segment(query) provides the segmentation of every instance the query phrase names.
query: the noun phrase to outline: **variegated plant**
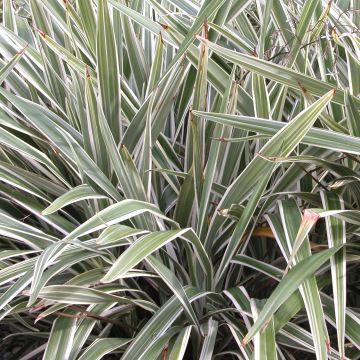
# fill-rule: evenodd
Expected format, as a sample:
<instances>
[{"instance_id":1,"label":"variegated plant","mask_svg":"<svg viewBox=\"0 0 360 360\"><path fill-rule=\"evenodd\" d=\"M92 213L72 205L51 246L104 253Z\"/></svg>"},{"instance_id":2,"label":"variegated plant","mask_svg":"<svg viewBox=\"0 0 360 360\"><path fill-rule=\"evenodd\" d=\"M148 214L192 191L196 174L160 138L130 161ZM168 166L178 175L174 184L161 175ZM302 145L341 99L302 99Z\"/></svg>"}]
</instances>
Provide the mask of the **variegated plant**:
<instances>
[{"instance_id":1,"label":"variegated plant","mask_svg":"<svg viewBox=\"0 0 360 360\"><path fill-rule=\"evenodd\" d=\"M360 0L3 0L0 33L0 324L8 335L2 344L15 337L36 344L15 359L75 360L110 359L134 360L169 359L360 359L360 295L359 291L360 179Z\"/></svg>"}]
</instances>

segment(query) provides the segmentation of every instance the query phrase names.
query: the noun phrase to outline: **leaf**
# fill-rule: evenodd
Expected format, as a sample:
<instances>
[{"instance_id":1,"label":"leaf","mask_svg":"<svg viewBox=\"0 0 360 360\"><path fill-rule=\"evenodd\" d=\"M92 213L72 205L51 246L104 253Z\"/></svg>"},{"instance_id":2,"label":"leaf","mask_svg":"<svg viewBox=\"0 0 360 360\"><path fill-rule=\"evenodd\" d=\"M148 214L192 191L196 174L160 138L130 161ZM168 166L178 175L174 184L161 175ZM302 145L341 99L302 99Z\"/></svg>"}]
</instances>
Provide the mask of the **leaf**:
<instances>
[{"instance_id":1,"label":"leaf","mask_svg":"<svg viewBox=\"0 0 360 360\"><path fill-rule=\"evenodd\" d=\"M22 292L30 283L32 279L32 271L30 268L24 275L22 270L18 276L17 276L16 271L14 275L14 270L13 268L13 272L10 273L11 278L15 278L21 276L18 280L9 287L0 297L0 310L10 303L11 299L12 300Z\"/></svg>"},{"instance_id":2,"label":"leaf","mask_svg":"<svg viewBox=\"0 0 360 360\"><path fill-rule=\"evenodd\" d=\"M125 44L126 44L128 55L131 60L130 65L132 72L136 82L138 93L141 95L143 95L146 88L149 75L149 69L143 49L140 45L139 40L136 36L132 23L128 17L122 15L121 20Z\"/></svg>"},{"instance_id":3,"label":"leaf","mask_svg":"<svg viewBox=\"0 0 360 360\"><path fill-rule=\"evenodd\" d=\"M218 326L218 322L211 319L210 318L208 322L206 325L206 333L199 359L204 360L211 360L213 356L213 353L217 334Z\"/></svg>"},{"instance_id":4,"label":"leaf","mask_svg":"<svg viewBox=\"0 0 360 360\"><path fill-rule=\"evenodd\" d=\"M82 0L76 2L79 8L79 12L78 12L86 34L86 38L88 41L93 51L95 52L96 48L96 23L95 16L92 5L84 3Z\"/></svg>"},{"instance_id":5,"label":"leaf","mask_svg":"<svg viewBox=\"0 0 360 360\"><path fill-rule=\"evenodd\" d=\"M97 193L88 185L84 184L76 187L70 190L66 193L59 197L50 205L45 209L41 212L45 215L48 215L61 209L66 206L71 204L82 200L95 199L103 199L108 197Z\"/></svg>"},{"instance_id":6,"label":"leaf","mask_svg":"<svg viewBox=\"0 0 360 360\"><path fill-rule=\"evenodd\" d=\"M30 290L30 297L28 302L28 306L33 305L37 298L42 287L41 279L45 270L48 266L52 264L53 259L54 255L59 256L65 249L65 243L60 243L58 242L47 247L41 254L37 259L34 267L33 276L32 282Z\"/></svg>"},{"instance_id":7,"label":"leaf","mask_svg":"<svg viewBox=\"0 0 360 360\"><path fill-rule=\"evenodd\" d=\"M76 317L62 317L60 316L54 321L50 335L43 358L45 360L68 360L74 337L76 326ZM73 313L67 313L70 315Z\"/></svg>"},{"instance_id":8,"label":"leaf","mask_svg":"<svg viewBox=\"0 0 360 360\"><path fill-rule=\"evenodd\" d=\"M58 170L48 157L43 153L37 149L26 142L20 139L14 135L10 132L3 128L1 128L0 137L0 142L4 145L9 147L45 165L57 175L66 185L66 182L58 171Z\"/></svg>"},{"instance_id":9,"label":"leaf","mask_svg":"<svg viewBox=\"0 0 360 360\"><path fill-rule=\"evenodd\" d=\"M188 343L190 337L191 329L192 331L192 326L187 326L189 327L184 328L177 337L175 342L172 348L169 356L169 360L182 360L184 356Z\"/></svg>"},{"instance_id":10,"label":"leaf","mask_svg":"<svg viewBox=\"0 0 360 360\"><path fill-rule=\"evenodd\" d=\"M274 324L274 320L272 317L264 330L257 333L254 338L254 360L267 359L275 360L278 358L277 355L275 337ZM251 299L251 306L254 322L257 320L259 312L264 304L266 300L257 300Z\"/></svg>"},{"instance_id":11,"label":"leaf","mask_svg":"<svg viewBox=\"0 0 360 360\"><path fill-rule=\"evenodd\" d=\"M97 304L109 302L132 303L130 299L109 294L105 292L94 289L71 285L51 285L42 288L39 293L39 297L45 299L68 304Z\"/></svg>"},{"instance_id":12,"label":"leaf","mask_svg":"<svg viewBox=\"0 0 360 360\"><path fill-rule=\"evenodd\" d=\"M242 238L260 199L267 185L269 178L275 167L272 164L266 163L262 157L256 156L227 190L217 207L219 209L228 207L232 203L240 203L250 195L253 190L253 194L245 208L242 216L237 224L220 264L217 274L218 279L220 279L227 267L239 246L239 242ZM297 116L297 117L268 141L261 151L261 156L274 156L274 154L289 154L305 135L309 130L322 110L332 98L334 92L331 91ZM212 224L212 228L217 228L220 222L215 220ZM260 179L254 188L253 179L256 177ZM210 231L208 237L213 235Z\"/></svg>"},{"instance_id":13,"label":"leaf","mask_svg":"<svg viewBox=\"0 0 360 360\"><path fill-rule=\"evenodd\" d=\"M101 188L115 199L120 199L119 194L108 179L90 158L76 140L77 138L79 141L79 134L59 117L43 110L40 106L34 103L13 95L0 88L0 93L15 105L20 111L24 113L28 120L46 136L58 148L72 161L74 156L74 151L76 154L78 159L81 163L82 170ZM70 134L74 135L73 138Z\"/></svg>"},{"instance_id":14,"label":"leaf","mask_svg":"<svg viewBox=\"0 0 360 360\"><path fill-rule=\"evenodd\" d=\"M119 74L118 72L117 53L113 29L109 13L108 4L108 0L98 0L98 21L96 46L97 58L97 68L99 88L100 97L105 116L114 138L115 142L118 143L120 138L120 120L119 116L120 112Z\"/></svg>"},{"instance_id":15,"label":"leaf","mask_svg":"<svg viewBox=\"0 0 360 360\"><path fill-rule=\"evenodd\" d=\"M25 52L27 48L23 48L25 49L20 50L5 66L0 69L0 84L2 83L11 72Z\"/></svg>"},{"instance_id":16,"label":"leaf","mask_svg":"<svg viewBox=\"0 0 360 360\"><path fill-rule=\"evenodd\" d=\"M251 56L232 51L212 43L204 39L200 39L207 44L209 48L233 63L248 70L273 80L290 87L298 91L301 91L299 84L305 89L311 93L318 96L322 96L332 90L333 86L329 84L297 72L276 64ZM336 93L334 95L333 101L340 104L344 104L344 94L342 90L336 89Z\"/></svg>"},{"instance_id":17,"label":"leaf","mask_svg":"<svg viewBox=\"0 0 360 360\"><path fill-rule=\"evenodd\" d=\"M158 232L154 232L146 235L133 243L117 260L103 278L101 282L111 282L123 276L126 272L130 270L141 261L146 258L149 263L178 297L183 306L185 311L194 324L199 325L197 318L186 296L182 286L173 273L168 270L161 262L154 257L149 255L161 247L188 232L189 232L189 228L183 230L179 230ZM203 252L204 251L200 242L195 243L193 244Z\"/></svg>"},{"instance_id":18,"label":"leaf","mask_svg":"<svg viewBox=\"0 0 360 360\"><path fill-rule=\"evenodd\" d=\"M65 239L73 239L107 227L129 219L145 212L150 212L158 217L167 220L177 228L176 222L172 221L162 214L158 208L152 204L140 201L127 199L109 206L92 217L85 222L68 235Z\"/></svg>"},{"instance_id":19,"label":"leaf","mask_svg":"<svg viewBox=\"0 0 360 360\"><path fill-rule=\"evenodd\" d=\"M235 115L219 114L214 113L198 112L194 111L194 113L207 119L223 125L233 126L233 127L250 131L256 132L260 134L272 136L286 125L280 122L266 119L260 119L251 117L247 117ZM307 145L328 149L340 152L345 152L358 155L360 154L358 147L359 140L355 137L327 130L312 128L304 137L301 142Z\"/></svg>"},{"instance_id":20,"label":"leaf","mask_svg":"<svg viewBox=\"0 0 360 360\"><path fill-rule=\"evenodd\" d=\"M259 316L243 340L244 345L248 343L255 335L269 320L274 313L291 295L299 286L302 282L312 274L343 246L337 246L332 248L311 256L296 264L281 281L269 297L262 310L260 311Z\"/></svg>"},{"instance_id":21,"label":"leaf","mask_svg":"<svg viewBox=\"0 0 360 360\"><path fill-rule=\"evenodd\" d=\"M124 225L113 225L106 228L97 239L97 244L101 245L105 245L115 243L125 238L138 235L141 235L147 232L146 230L135 229Z\"/></svg>"},{"instance_id":22,"label":"leaf","mask_svg":"<svg viewBox=\"0 0 360 360\"><path fill-rule=\"evenodd\" d=\"M288 261L288 265L286 271L292 264L293 260L296 255L297 252L301 246L303 242L308 235L310 231L316 223L320 216L316 213L309 209L304 210L304 215L298 231L295 239L293 245L292 243L292 248Z\"/></svg>"},{"instance_id":23,"label":"leaf","mask_svg":"<svg viewBox=\"0 0 360 360\"><path fill-rule=\"evenodd\" d=\"M98 339L94 340L92 344L85 350L79 358L79 360L99 360L103 358L103 356L127 344L131 339L106 338L101 338L103 339Z\"/></svg>"},{"instance_id":24,"label":"leaf","mask_svg":"<svg viewBox=\"0 0 360 360\"><path fill-rule=\"evenodd\" d=\"M349 126L349 130L350 134L351 135L355 137L359 137L360 133L360 128L359 124L360 120L360 115L358 106L356 106L355 102L351 94L349 94L349 91L345 91L345 109Z\"/></svg>"},{"instance_id":25,"label":"leaf","mask_svg":"<svg viewBox=\"0 0 360 360\"><path fill-rule=\"evenodd\" d=\"M206 220L206 212L210 196L211 188L216 172L216 165L219 160L220 150L220 142L212 142L210 148L209 154L206 166L204 173L204 179L203 190L201 196L199 207L198 231L202 236L205 232ZM228 82L225 93L224 92L221 106L221 110L226 111L227 109L231 91L234 85L235 66L234 68ZM219 124L214 129L213 137L221 136L223 131L223 127Z\"/></svg>"},{"instance_id":26,"label":"leaf","mask_svg":"<svg viewBox=\"0 0 360 360\"><path fill-rule=\"evenodd\" d=\"M345 335L346 329L345 325L346 311L346 248L344 247L330 259L333 290L334 303L336 323L337 337L340 356L345 358ZM326 218L326 226L329 248L336 246L343 246L346 242L346 234L345 221L331 216ZM321 198L325 209L330 210L339 210L344 208L343 200L340 197L333 193L321 192Z\"/></svg>"},{"instance_id":27,"label":"leaf","mask_svg":"<svg viewBox=\"0 0 360 360\"><path fill-rule=\"evenodd\" d=\"M290 264L290 260L297 263L307 258L311 257L310 245L308 241L306 229L307 225L312 226L312 220L318 219L312 211L304 210L310 214L309 219L304 215L302 221L298 207L293 199L283 201L279 202L279 206L281 217L282 225L284 229L284 238L276 228L276 238L283 252L285 258ZM315 351L318 357L325 357L328 351L329 337L327 330L320 296L315 276L311 275L300 287L300 292L304 302L314 344ZM305 223L305 230L303 228Z\"/></svg>"},{"instance_id":28,"label":"leaf","mask_svg":"<svg viewBox=\"0 0 360 360\"><path fill-rule=\"evenodd\" d=\"M112 309L116 303L104 303L102 304L91 305L87 307L86 311L94 317L92 319L91 317L80 319L77 325L76 330L74 337L72 348L69 358L72 359L76 359L85 344L89 339L94 328L97 324L95 320L95 316L99 316L99 317L107 311ZM47 309L39 316L43 317L46 315L48 315L51 309L62 310L56 307L63 306L67 306L60 304L56 304Z\"/></svg>"},{"instance_id":29,"label":"leaf","mask_svg":"<svg viewBox=\"0 0 360 360\"><path fill-rule=\"evenodd\" d=\"M200 324L193 308L192 307L180 282L177 278L174 273L165 266L164 266L162 262L158 260L153 256L148 256L147 261L154 269L165 283L179 299L181 304L183 307L185 313L191 322L199 328L200 328Z\"/></svg>"},{"instance_id":30,"label":"leaf","mask_svg":"<svg viewBox=\"0 0 360 360\"><path fill-rule=\"evenodd\" d=\"M137 358L141 358L156 340L159 339L177 318L182 313L183 309L180 305L179 299L174 296L166 302L152 317L145 325L133 340L123 355L123 360L127 360ZM208 294L192 288L186 288L185 292L190 302L205 296Z\"/></svg>"},{"instance_id":31,"label":"leaf","mask_svg":"<svg viewBox=\"0 0 360 360\"><path fill-rule=\"evenodd\" d=\"M110 282L122 277L126 272L130 270L142 260L158 249L177 238L180 237L189 242L191 242L195 249L197 257L202 267L207 273L207 277L211 279L212 275L212 266L203 246L197 237L191 229L181 229L179 230L173 230L153 232L144 236L133 243L116 261L102 280L104 282Z\"/></svg>"}]
</instances>

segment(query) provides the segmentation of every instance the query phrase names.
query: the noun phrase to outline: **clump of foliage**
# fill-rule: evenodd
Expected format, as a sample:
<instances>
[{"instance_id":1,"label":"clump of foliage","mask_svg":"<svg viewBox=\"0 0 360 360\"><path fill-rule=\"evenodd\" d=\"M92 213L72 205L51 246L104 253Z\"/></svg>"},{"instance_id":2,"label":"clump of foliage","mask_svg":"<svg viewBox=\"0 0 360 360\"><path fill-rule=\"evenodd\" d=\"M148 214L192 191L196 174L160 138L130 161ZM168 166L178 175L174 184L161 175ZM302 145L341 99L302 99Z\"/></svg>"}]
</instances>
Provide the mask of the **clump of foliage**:
<instances>
[{"instance_id":1,"label":"clump of foliage","mask_svg":"<svg viewBox=\"0 0 360 360\"><path fill-rule=\"evenodd\" d=\"M70 360L100 359L109 356L123 360L178 359L356 359L360 357L359 233L360 87L360 1L280 0L3 0L2 23L0 30L0 284L0 324L10 337L26 338L35 345L21 359Z\"/></svg>"}]
</instances>

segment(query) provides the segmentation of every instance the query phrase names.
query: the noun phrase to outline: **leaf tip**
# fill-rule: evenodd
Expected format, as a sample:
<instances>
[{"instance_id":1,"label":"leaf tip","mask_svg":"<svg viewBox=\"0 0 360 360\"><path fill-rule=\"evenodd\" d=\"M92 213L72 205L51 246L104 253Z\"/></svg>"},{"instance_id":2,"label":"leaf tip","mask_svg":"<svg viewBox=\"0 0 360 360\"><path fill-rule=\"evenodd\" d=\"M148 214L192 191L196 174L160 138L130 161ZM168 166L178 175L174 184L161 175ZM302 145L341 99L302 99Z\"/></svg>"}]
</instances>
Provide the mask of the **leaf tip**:
<instances>
[{"instance_id":1,"label":"leaf tip","mask_svg":"<svg viewBox=\"0 0 360 360\"><path fill-rule=\"evenodd\" d=\"M162 30L166 30L165 31L169 29L169 25L161 23L162 22L156 22L164 29Z\"/></svg>"},{"instance_id":2,"label":"leaf tip","mask_svg":"<svg viewBox=\"0 0 360 360\"><path fill-rule=\"evenodd\" d=\"M17 52L17 56L20 56L24 54L26 50L29 45L28 43L26 46Z\"/></svg>"},{"instance_id":3,"label":"leaf tip","mask_svg":"<svg viewBox=\"0 0 360 360\"><path fill-rule=\"evenodd\" d=\"M197 39L206 44L208 43L208 40L205 38L201 36L197 35L195 36L196 38Z\"/></svg>"},{"instance_id":4,"label":"leaf tip","mask_svg":"<svg viewBox=\"0 0 360 360\"><path fill-rule=\"evenodd\" d=\"M209 34L208 21L207 17L205 17L204 22L204 26L203 31L204 37L207 41L208 40Z\"/></svg>"},{"instance_id":5,"label":"leaf tip","mask_svg":"<svg viewBox=\"0 0 360 360\"><path fill-rule=\"evenodd\" d=\"M40 36L44 38L46 37L46 33L43 31L34 26L33 25L33 29L37 32L38 32Z\"/></svg>"},{"instance_id":6,"label":"leaf tip","mask_svg":"<svg viewBox=\"0 0 360 360\"><path fill-rule=\"evenodd\" d=\"M307 89L299 82L298 81L298 85L302 92L305 94L307 93Z\"/></svg>"},{"instance_id":7,"label":"leaf tip","mask_svg":"<svg viewBox=\"0 0 360 360\"><path fill-rule=\"evenodd\" d=\"M50 214L52 213L50 212L49 212L48 208L46 208L40 212L40 215L45 216L49 215Z\"/></svg>"},{"instance_id":8,"label":"leaf tip","mask_svg":"<svg viewBox=\"0 0 360 360\"><path fill-rule=\"evenodd\" d=\"M330 339L327 339L326 341L326 345L327 353L330 354L331 352L331 348Z\"/></svg>"},{"instance_id":9,"label":"leaf tip","mask_svg":"<svg viewBox=\"0 0 360 360\"><path fill-rule=\"evenodd\" d=\"M99 280L99 284L102 285L109 283L113 280L111 279L109 279L106 274L102 279Z\"/></svg>"},{"instance_id":10,"label":"leaf tip","mask_svg":"<svg viewBox=\"0 0 360 360\"><path fill-rule=\"evenodd\" d=\"M304 220L307 220L315 224L320 217L321 216L317 213L310 209L305 209L304 214Z\"/></svg>"},{"instance_id":11,"label":"leaf tip","mask_svg":"<svg viewBox=\"0 0 360 360\"><path fill-rule=\"evenodd\" d=\"M34 323L36 323L44 318L44 317L40 315L36 317L34 321Z\"/></svg>"},{"instance_id":12,"label":"leaf tip","mask_svg":"<svg viewBox=\"0 0 360 360\"><path fill-rule=\"evenodd\" d=\"M90 78L90 74L88 65L86 65L85 68L86 79L89 80Z\"/></svg>"}]
</instances>

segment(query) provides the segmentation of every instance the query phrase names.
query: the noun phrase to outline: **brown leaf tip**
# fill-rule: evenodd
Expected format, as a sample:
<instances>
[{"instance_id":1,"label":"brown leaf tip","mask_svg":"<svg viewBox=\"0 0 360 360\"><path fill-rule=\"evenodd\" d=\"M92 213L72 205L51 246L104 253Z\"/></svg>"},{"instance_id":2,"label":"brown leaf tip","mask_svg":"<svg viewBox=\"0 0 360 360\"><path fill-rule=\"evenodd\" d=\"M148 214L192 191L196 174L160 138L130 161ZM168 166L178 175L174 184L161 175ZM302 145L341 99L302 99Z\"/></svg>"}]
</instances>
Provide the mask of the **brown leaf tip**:
<instances>
[{"instance_id":1,"label":"brown leaf tip","mask_svg":"<svg viewBox=\"0 0 360 360\"><path fill-rule=\"evenodd\" d=\"M326 339L326 346L328 354L332 353L331 352L331 346L329 338L327 341Z\"/></svg>"},{"instance_id":2,"label":"brown leaf tip","mask_svg":"<svg viewBox=\"0 0 360 360\"><path fill-rule=\"evenodd\" d=\"M207 39L198 35L194 36L197 37L195 38L205 43L209 42L208 41Z\"/></svg>"},{"instance_id":3,"label":"brown leaf tip","mask_svg":"<svg viewBox=\"0 0 360 360\"><path fill-rule=\"evenodd\" d=\"M168 30L169 29L169 25L158 22L158 23L163 29L164 30Z\"/></svg>"},{"instance_id":4,"label":"brown leaf tip","mask_svg":"<svg viewBox=\"0 0 360 360\"><path fill-rule=\"evenodd\" d=\"M90 77L90 74L88 65L87 64L85 69L86 75L86 79L88 79L89 81Z\"/></svg>"},{"instance_id":5,"label":"brown leaf tip","mask_svg":"<svg viewBox=\"0 0 360 360\"><path fill-rule=\"evenodd\" d=\"M17 55L20 56L24 53L29 45L28 43L26 46L17 52Z\"/></svg>"},{"instance_id":6,"label":"brown leaf tip","mask_svg":"<svg viewBox=\"0 0 360 360\"><path fill-rule=\"evenodd\" d=\"M318 222L317 221L320 217L321 216L312 210L310 209L305 209L304 214L304 219L308 220L314 223Z\"/></svg>"},{"instance_id":7,"label":"brown leaf tip","mask_svg":"<svg viewBox=\"0 0 360 360\"><path fill-rule=\"evenodd\" d=\"M43 31L39 29L34 26L34 28L33 26L34 30L38 32L40 36L44 37L45 38L46 37L46 33Z\"/></svg>"},{"instance_id":8,"label":"brown leaf tip","mask_svg":"<svg viewBox=\"0 0 360 360\"><path fill-rule=\"evenodd\" d=\"M205 40L206 39L208 39L209 35L208 22L207 17L205 17L204 22L204 29L203 31Z\"/></svg>"},{"instance_id":9,"label":"brown leaf tip","mask_svg":"<svg viewBox=\"0 0 360 360\"><path fill-rule=\"evenodd\" d=\"M308 91L307 90L299 81L298 84L298 85L301 90L304 94Z\"/></svg>"}]
</instances>

